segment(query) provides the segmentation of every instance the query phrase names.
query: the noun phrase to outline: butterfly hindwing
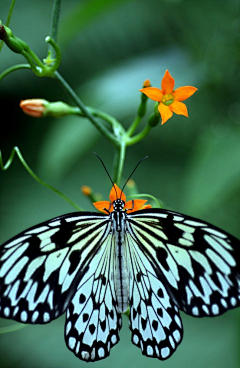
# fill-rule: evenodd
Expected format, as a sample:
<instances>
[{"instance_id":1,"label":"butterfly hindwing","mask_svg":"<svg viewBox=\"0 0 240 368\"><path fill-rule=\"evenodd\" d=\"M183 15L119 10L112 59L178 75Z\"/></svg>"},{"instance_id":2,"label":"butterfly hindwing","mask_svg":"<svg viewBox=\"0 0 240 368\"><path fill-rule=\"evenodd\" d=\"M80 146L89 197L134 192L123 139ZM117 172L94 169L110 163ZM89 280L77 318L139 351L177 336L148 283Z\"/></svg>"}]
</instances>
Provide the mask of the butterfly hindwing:
<instances>
[{"instance_id":1,"label":"butterfly hindwing","mask_svg":"<svg viewBox=\"0 0 240 368\"><path fill-rule=\"evenodd\" d=\"M182 325L179 313L178 308L173 302L161 279L157 276L156 271L151 262L142 250L135 235L127 224L127 229L126 242L129 273L130 280L129 287L130 321L130 328L132 332L132 342L136 345L141 348L143 354L147 356L157 358L163 360L169 358L173 353L182 340L183 332Z\"/></svg>"},{"instance_id":2,"label":"butterfly hindwing","mask_svg":"<svg viewBox=\"0 0 240 368\"><path fill-rule=\"evenodd\" d=\"M115 240L113 234L109 234L104 243L97 253L88 264L86 271L77 288L77 290L68 307L65 329L65 337L66 343L70 350L79 358L86 361L96 361L105 358L109 355L111 347L115 345L119 340L119 331L121 327L121 315L117 310L117 304L114 280L115 280L116 262L115 251L116 253Z\"/></svg>"},{"instance_id":3,"label":"butterfly hindwing","mask_svg":"<svg viewBox=\"0 0 240 368\"><path fill-rule=\"evenodd\" d=\"M25 323L47 323L61 315L66 309L75 292L89 258L95 256L101 243L99 240L105 237L105 232L109 230L108 215L89 213L74 213L58 217L28 229L0 247L0 316Z\"/></svg>"},{"instance_id":4,"label":"butterfly hindwing","mask_svg":"<svg viewBox=\"0 0 240 368\"><path fill-rule=\"evenodd\" d=\"M152 209L147 211L139 211L128 216L130 228L135 237L137 243L145 256L156 270L159 279L162 280L175 305L185 312L196 317L209 316L215 316L223 313L227 310L240 305L240 241L223 231L207 223L185 215L165 210Z\"/></svg>"}]
</instances>

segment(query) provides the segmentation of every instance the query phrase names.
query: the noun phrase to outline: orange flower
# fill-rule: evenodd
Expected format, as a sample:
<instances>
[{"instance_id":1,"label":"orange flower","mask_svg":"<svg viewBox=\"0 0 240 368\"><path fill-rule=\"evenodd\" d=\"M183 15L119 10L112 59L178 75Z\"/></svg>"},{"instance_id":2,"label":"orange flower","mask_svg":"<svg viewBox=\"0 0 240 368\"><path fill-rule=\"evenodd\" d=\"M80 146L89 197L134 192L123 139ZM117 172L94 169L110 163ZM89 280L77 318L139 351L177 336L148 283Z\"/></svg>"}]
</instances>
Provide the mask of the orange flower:
<instances>
[{"instance_id":1,"label":"orange flower","mask_svg":"<svg viewBox=\"0 0 240 368\"><path fill-rule=\"evenodd\" d=\"M151 205L143 205L148 201L146 200L141 200L137 199L126 202L126 196L116 184L115 183L110 192L110 193L109 197L110 201L99 201L92 204L100 211L103 212L112 212L113 210L113 201L120 198L125 202L125 204L124 208L128 213L143 209L151 208Z\"/></svg>"},{"instance_id":2,"label":"orange flower","mask_svg":"<svg viewBox=\"0 0 240 368\"><path fill-rule=\"evenodd\" d=\"M197 90L197 88L190 86L180 87L174 90L174 83L175 85L174 79L170 74L168 70L166 70L165 74L162 80L161 86L161 90L157 88L153 87L147 87L140 90L143 93L148 97L153 100L159 102L158 109L162 119L162 125L173 116L173 112L179 115L183 115L188 117L188 113L187 108L185 104L181 102L187 99L194 94Z\"/></svg>"}]
</instances>

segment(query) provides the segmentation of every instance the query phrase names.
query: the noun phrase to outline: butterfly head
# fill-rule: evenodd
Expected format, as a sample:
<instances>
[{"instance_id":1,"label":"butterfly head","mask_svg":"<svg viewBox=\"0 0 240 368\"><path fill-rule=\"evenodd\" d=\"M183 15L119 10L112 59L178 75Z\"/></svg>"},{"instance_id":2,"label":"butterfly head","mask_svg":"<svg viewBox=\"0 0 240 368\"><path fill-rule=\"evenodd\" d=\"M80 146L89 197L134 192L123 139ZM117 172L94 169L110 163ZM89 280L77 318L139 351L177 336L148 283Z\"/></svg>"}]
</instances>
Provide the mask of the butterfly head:
<instances>
[{"instance_id":1,"label":"butterfly head","mask_svg":"<svg viewBox=\"0 0 240 368\"><path fill-rule=\"evenodd\" d=\"M123 211L125 206L125 202L121 199L117 199L112 202L114 212L115 211Z\"/></svg>"},{"instance_id":2,"label":"butterfly head","mask_svg":"<svg viewBox=\"0 0 240 368\"><path fill-rule=\"evenodd\" d=\"M101 201L93 203L93 204L98 210L102 212L109 213L113 211L125 211L128 213L140 210L141 209L151 208L151 205L146 205L144 204L148 201L147 200L137 199L131 200L126 202L126 197L123 191L115 184L114 185L111 190L109 197L110 201Z\"/></svg>"}]
</instances>

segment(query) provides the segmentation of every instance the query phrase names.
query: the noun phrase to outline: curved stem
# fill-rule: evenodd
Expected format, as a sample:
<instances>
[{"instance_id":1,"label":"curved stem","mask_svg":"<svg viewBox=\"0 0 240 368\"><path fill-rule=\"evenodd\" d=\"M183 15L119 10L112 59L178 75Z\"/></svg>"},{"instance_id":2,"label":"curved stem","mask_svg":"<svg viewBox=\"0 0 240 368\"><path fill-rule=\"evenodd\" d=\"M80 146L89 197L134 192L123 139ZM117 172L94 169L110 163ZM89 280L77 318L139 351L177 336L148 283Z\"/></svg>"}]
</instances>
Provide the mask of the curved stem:
<instances>
[{"instance_id":1,"label":"curved stem","mask_svg":"<svg viewBox=\"0 0 240 368\"><path fill-rule=\"evenodd\" d=\"M147 125L146 125L144 129L138 134L131 138L129 137L127 141L127 146L135 144L142 140L150 131L151 130L151 126Z\"/></svg>"},{"instance_id":2,"label":"curved stem","mask_svg":"<svg viewBox=\"0 0 240 368\"><path fill-rule=\"evenodd\" d=\"M4 171L6 171L11 165L15 155L16 153L20 161L26 170L37 182L51 190L55 193L57 194L65 200L72 206L79 211L83 211L84 210L80 207L73 201L61 192L52 186L48 184L42 180L33 172L24 159L18 147L16 145L12 150L10 156L5 165L3 163L2 156L0 150L0 168Z\"/></svg>"},{"instance_id":3,"label":"curved stem","mask_svg":"<svg viewBox=\"0 0 240 368\"><path fill-rule=\"evenodd\" d=\"M163 208L163 207L159 200L155 197L149 194L136 194L128 196L127 197L128 201L129 199L144 198L148 197L149 198L156 202L157 206L157 207L162 208Z\"/></svg>"},{"instance_id":4,"label":"curved stem","mask_svg":"<svg viewBox=\"0 0 240 368\"><path fill-rule=\"evenodd\" d=\"M40 67L36 67L36 66L33 61L33 60L28 52L24 50L23 49L21 53L29 63L30 67L34 73L38 76L42 76L42 70L44 70Z\"/></svg>"},{"instance_id":5,"label":"curved stem","mask_svg":"<svg viewBox=\"0 0 240 368\"><path fill-rule=\"evenodd\" d=\"M46 72L46 76L48 73L51 77L52 75L52 73L57 70L61 62L61 52L59 47L57 43L49 36L48 35L45 39L45 43L46 42L50 45L51 45L54 50L56 58L55 57L54 62L52 66L51 67L45 66L44 65Z\"/></svg>"},{"instance_id":6,"label":"curved stem","mask_svg":"<svg viewBox=\"0 0 240 368\"><path fill-rule=\"evenodd\" d=\"M136 116L136 117L132 123L127 131L127 135L130 137L134 132L138 126L141 121L141 117L140 116Z\"/></svg>"},{"instance_id":7,"label":"curved stem","mask_svg":"<svg viewBox=\"0 0 240 368\"><path fill-rule=\"evenodd\" d=\"M0 328L0 334L2 334L11 333L24 328L29 326L27 325L29 324L16 323L11 325L5 326Z\"/></svg>"},{"instance_id":8,"label":"curved stem","mask_svg":"<svg viewBox=\"0 0 240 368\"><path fill-rule=\"evenodd\" d=\"M6 76L12 72L16 70L23 69L31 69L31 68L29 64L17 64L19 65L15 65L11 67L10 67L4 71L0 74L0 81Z\"/></svg>"},{"instance_id":9,"label":"curved stem","mask_svg":"<svg viewBox=\"0 0 240 368\"><path fill-rule=\"evenodd\" d=\"M31 49L28 45L25 45L24 49L21 53L27 60L31 66L34 65L34 69L36 69L36 65L32 62L34 61L37 65L37 66L43 70L44 70L45 65L42 62L38 57Z\"/></svg>"},{"instance_id":10,"label":"curved stem","mask_svg":"<svg viewBox=\"0 0 240 368\"><path fill-rule=\"evenodd\" d=\"M93 108L89 106L85 106L88 110L93 116L101 118L103 120L111 125L115 136L118 137L125 134L125 130L123 126L113 117L110 115L100 110ZM77 106L76 108L76 114L83 117L87 117L86 116Z\"/></svg>"}]
</instances>

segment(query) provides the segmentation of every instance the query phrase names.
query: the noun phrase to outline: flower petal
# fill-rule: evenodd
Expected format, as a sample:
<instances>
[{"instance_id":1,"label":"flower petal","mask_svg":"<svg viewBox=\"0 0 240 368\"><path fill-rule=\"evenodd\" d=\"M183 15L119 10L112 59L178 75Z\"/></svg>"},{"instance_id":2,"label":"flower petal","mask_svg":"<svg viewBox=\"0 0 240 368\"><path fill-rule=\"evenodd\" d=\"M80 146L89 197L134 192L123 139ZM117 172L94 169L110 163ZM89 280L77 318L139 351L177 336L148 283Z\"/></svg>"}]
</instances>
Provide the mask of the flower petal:
<instances>
[{"instance_id":1,"label":"flower petal","mask_svg":"<svg viewBox=\"0 0 240 368\"><path fill-rule=\"evenodd\" d=\"M194 87L190 86L186 86L184 87L180 87L176 89L173 93L175 100L179 101L183 101L185 100L194 94L198 89Z\"/></svg>"},{"instance_id":2,"label":"flower petal","mask_svg":"<svg viewBox=\"0 0 240 368\"><path fill-rule=\"evenodd\" d=\"M188 111L186 105L183 103L175 100L170 106L171 110L175 113L179 115L183 115L187 117L188 117Z\"/></svg>"},{"instance_id":3,"label":"flower petal","mask_svg":"<svg viewBox=\"0 0 240 368\"><path fill-rule=\"evenodd\" d=\"M172 117L173 113L171 110L170 106L171 106L173 105L167 106L162 103L160 103L158 107L158 109L162 119L162 125L168 120Z\"/></svg>"},{"instance_id":4,"label":"flower petal","mask_svg":"<svg viewBox=\"0 0 240 368\"><path fill-rule=\"evenodd\" d=\"M148 200L133 199L135 200L130 200L125 204L125 208L127 211L127 213L131 213L132 212L137 211L143 208L143 206L147 201Z\"/></svg>"},{"instance_id":5,"label":"flower petal","mask_svg":"<svg viewBox=\"0 0 240 368\"><path fill-rule=\"evenodd\" d=\"M155 101L156 101L160 102L163 96L163 92L159 89L154 87L149 87L141 89L140 88L140 92L144 93L146 96Z\"/></svg>"},{"instance_id":6,"label":"flower petal","mask_svg":"<svg viewBox=\"0 0 240 368\"><path fill-rule=\"evenodd\" d=\"M146 205L142 206L141 210L142 209L149 209L153 207L149 204L150 205Z\"/></svg>"},{"instance_id":7,"label":"flower petal","mask_svg":"<svg viewBox=\"0 0 240 368\"><path fill-rule=\"evenodd\" d=\"M99 202L94 202L93 204L96 208L98 210L102 212L107 212L104 209L104 208L108 210L110 212L114 211L113 210L113 207L111 202L107 201L97 201Z\"/></svg>"},{"instance_id":8,"label":"flower petal","mask_svg":"<svg viewBox=\"0 0 240 368\"><path fill-rule=\"evenodd\" d=\"M111 202L111 203L117 199L121 199L120 198L125 202L126 202L126 197L124 193L122 191L116 184L115 182L114 185L111 190L110 193L109 198Z\"/></svg>"},{"instance_id":9,"label":"flower petal","mask_svg":"<svg viewBox=\"0 0 240 368\"><path fill-rule=\"evenodd\" d=\"M165 74L162 80L161 87L164 95L165 94L172 94L175 82L171 75L170 74L168 70L166 70Z\"/></svg>"}]
</instances>

